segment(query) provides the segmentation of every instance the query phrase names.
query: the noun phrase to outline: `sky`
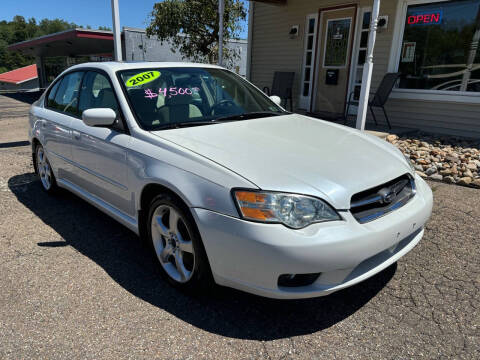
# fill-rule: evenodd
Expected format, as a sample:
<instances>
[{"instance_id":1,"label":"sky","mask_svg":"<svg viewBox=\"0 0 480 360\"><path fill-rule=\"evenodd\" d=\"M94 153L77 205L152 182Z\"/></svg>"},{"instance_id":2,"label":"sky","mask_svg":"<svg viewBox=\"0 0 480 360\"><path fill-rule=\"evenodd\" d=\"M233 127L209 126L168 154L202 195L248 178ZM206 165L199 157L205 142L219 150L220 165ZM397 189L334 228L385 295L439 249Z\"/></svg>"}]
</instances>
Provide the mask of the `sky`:
<instances>
[{"instance_id":1,"label":"sky","mask_svg":"<svg viewBox=\"0 0 480 360\"><path fill-rule=\"evenodd\" d=\"M111 4L111 0L46 0L0 0L0 21L3 20L11 21L15 15L20 15L27 19L33 17L38 21L44 18L54 19L58 18L84 26L90 25L94 30L100 26L106 26L112 28ZM120 27L126 26L130 27L145 28L148 24L148 18L153 8L154 3L159 2L159 0L119 0L120 22ZM247 24L244 24L244 30L240 37L247 38ZM249 1L243 0L247 7Z\"/></svg>"}]
</instances>

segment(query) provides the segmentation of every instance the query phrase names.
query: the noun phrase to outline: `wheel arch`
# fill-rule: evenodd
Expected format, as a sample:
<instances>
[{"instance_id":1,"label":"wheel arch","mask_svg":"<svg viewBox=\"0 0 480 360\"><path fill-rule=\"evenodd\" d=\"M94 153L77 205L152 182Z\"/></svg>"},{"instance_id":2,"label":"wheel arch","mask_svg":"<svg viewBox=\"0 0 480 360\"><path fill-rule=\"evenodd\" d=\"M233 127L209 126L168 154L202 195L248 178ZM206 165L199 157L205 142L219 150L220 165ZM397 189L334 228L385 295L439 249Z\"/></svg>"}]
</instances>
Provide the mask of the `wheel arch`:
<instances>
[{"instance_id":1,"label":"wheel arch","mask_svg":"<svg viewBox=\"0 0 480 360\"><path fill-rule=\"evenodd\" d=\"M164 185L157 182L153 182L145 185L142 189L140 193L139 206L139 210L147 210L150 202L152 198L160 193L166 193L174 197L178 200L182 202L186 207L190 207L187 201L175 191L169 187Z\"/></svg>"},{"instance_id":2,"label":"wheel arch","mask_svg":"<svg viewBox=\"0 0 480 360\"><path fill-rule=\"evenodd\" d=\"M145 240L147 233L146 229L148 217L149 207L151 200L157 195L161 193L166 193L173 197L179 201L184 205L190 216L192 216L189 205L185 198L179 195L176 191L165 185L157 182L152 182L144 185L140 192L138 204L138 224L140 237Z\"/></svg>"},{"instance_id":3,"label":"wheel arch","mask_svg":"<svg viewBox=\"0 0 480 360\"><path fill-rule=\"evenodd\" d=\"M31 140L32 159L33 163L34 171L38 174L37 162L36 155L36 149L38 145L41 145L40 141L35 137L34 136Z\"/></svg>"}]
</instances>

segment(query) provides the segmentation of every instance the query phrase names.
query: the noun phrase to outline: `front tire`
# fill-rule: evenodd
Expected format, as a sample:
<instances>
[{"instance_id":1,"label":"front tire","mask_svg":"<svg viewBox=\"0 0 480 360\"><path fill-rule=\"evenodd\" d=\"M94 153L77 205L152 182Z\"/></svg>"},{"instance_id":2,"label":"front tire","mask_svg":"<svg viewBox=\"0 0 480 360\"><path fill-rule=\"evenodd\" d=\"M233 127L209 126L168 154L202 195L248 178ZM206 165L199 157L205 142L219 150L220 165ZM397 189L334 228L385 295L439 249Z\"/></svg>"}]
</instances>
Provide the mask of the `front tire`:
<instances>
[{"instance_id":1,"label":"front tire","mask_svg":"<svg viewBox=\"0 0 480 360\"><path fill-rule=\"evenodd\" d=\"M54 193L57 189L56 180L51 166L49 162L44 149L42 145L38 144L35 149L36 163L36 169L37 173L40 178L42 186L42 189L48 193Z\"/></svg>"},{"instance_id":2,"label":"front tire","mask_svg":"<svg viewBox=\"0 0 480 360\"><path fill-rule=\"evenodd\" d=\"M182 290L190 292L200 292L209 289L213 284L209 263L198 230L188 209L184 204L169 194L160 194L153 198L150 204L147 227L149 241L150 245L163 277L172 285Z\"/></svg>"}]
</instances>

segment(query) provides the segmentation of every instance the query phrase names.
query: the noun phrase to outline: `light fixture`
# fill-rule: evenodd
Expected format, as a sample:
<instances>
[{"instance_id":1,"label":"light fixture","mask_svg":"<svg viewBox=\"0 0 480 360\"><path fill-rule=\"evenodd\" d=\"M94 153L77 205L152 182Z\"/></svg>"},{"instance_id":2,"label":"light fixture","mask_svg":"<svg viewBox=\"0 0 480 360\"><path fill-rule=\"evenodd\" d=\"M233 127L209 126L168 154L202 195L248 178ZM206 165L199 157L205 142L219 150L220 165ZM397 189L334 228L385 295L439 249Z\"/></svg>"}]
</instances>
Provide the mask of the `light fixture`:
<instances>
[{"instance_id":1,"label":"light fixture","mask_svg":"<svg viewBox=\"0 0 480 360\"><path fill-rule=\"evenodd\" d=\"M299 25L293 25L290 29L289 34L290 38L294 38L298 36L299 29Z\"/></svg>"}]
</instances>

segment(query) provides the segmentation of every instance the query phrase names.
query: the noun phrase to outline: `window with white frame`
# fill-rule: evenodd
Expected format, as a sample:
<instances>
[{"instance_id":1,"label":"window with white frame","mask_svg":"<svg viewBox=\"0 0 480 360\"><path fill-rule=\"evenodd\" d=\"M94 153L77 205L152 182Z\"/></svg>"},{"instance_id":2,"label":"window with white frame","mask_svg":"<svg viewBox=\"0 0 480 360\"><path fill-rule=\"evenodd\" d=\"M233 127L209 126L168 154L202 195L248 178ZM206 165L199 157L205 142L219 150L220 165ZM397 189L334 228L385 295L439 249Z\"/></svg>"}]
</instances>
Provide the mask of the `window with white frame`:
<instances>
[{"instance_id":1,"label":"window with white frame","mask_svg":"<svg viewBox=\"0 0 480 360\"><path fill-rule=\"evenodd\" d=\"M354 99L358 101L360 94L361 86L363 74L363 66L365 62L368 43L368 38L370 29L371 15L371 9L363 9L361 12L361 22L359 32L359 38L357 42L356 55L356 62L357 63L353 64L354 68L353 85Z\"/></svg>"},{"instance_id":2,"label":"window with white frame","mask_svg":"<svg viewBox=\"0 0 480 360\"><path fill-rule=\"evenodd\" d=\"M454 0L441 2L421 3L416 2L408 5L404 20L404 30L398 62L398 71L402 73L399 87L406 89L439 90L447 91L480 92L480 0Z\"/></svg>"},{"instance_id":3,"label":"window with white frame","mask_svg":"<svg viewBox=\"0 0 480 360\"><path fill-rule=\"evenodd\" d=\"M313 74L314 62L316 47L317 20L318 14L312 14L307 16L305 28L305 38L304 51L302 75L302 86L301 90L300 97L299 107L305 109L309 107L309 104L311 93L313 86Z\"/></svg>"}]
</instances>

